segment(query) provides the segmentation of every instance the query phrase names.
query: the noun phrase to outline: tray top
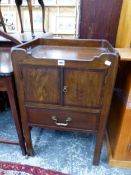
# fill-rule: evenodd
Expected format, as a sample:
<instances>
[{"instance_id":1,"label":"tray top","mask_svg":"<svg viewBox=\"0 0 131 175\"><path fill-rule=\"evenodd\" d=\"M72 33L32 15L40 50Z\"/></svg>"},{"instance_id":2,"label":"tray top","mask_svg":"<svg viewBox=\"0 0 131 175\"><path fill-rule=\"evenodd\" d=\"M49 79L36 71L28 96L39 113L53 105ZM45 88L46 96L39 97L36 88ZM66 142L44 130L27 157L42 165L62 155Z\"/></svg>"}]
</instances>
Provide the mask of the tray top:
<instances>
[{"instance_id":1,"label":"tray top","mask_svg":"<svg viewBox=\"0 0 131 175\"><path fill-rule=\"evenodd\" d=\"M108 53L108 49L107 48L95 47L86 47L64 46L45 45L40 45L31 49L31 53L34 58L41 58L56 59L73 60L91 60L96 56L100 56L100 54L104 53Z\"/></svg>"}]
</instances>

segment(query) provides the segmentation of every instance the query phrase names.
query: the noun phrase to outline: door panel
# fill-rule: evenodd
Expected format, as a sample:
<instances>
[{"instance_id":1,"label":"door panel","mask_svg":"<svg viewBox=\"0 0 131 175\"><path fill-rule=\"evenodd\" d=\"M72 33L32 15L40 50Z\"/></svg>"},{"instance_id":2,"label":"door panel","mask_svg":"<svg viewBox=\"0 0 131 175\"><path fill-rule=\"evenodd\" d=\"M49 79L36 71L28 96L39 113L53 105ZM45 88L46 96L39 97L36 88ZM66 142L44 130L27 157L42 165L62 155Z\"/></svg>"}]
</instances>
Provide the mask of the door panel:
<instances>
[{"instance_id":1,"label":"door panel","mask_svg":"<svg viewBox=\"0 0 131 175\"><path fill-rule=\"evenodd\" d=\"M103 70L98 70L100 71L94 70L70 69L65 69L64 74L64 85L67 89L67 91L64 96L64 103L65 105L69 105L85 107L99 108L101 107L102 99L102 91L104 84L105 75L105 71Z\"/></svg>"},{"instance_id":2,"label":"door panel","mask_svg":"<svg viewBox=\"0 0 131 175\"><path fill-rule=\"evenodd\" d=\"M58 68L48 67L43 67L29 66L31 67L27 66L22 68L23 84L24 87L25 101L32 102L46 103L59 104L60 100L59 89L60 89L59 70Z\"/></svg>"}]
</instances>

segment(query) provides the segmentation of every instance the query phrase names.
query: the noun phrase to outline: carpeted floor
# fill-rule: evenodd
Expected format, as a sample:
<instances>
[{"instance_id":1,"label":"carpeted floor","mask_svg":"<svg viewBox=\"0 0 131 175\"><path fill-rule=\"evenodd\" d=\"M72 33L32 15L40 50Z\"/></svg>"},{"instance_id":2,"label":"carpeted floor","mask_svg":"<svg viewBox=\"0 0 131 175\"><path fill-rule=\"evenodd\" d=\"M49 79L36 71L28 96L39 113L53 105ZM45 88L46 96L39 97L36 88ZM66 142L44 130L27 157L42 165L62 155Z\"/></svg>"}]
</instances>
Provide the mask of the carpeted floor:
<instances>
[{"instance_id":1,"label":"carpeted floor","mask_svg":"<svg viewBox=\"0 0 131 175\"><path fill-rule=\"evenodd\" d=\"M28 157L22 156L21 151L19 146L15 145L10 145L0 144L0 161L5 161L18 163L36 166L47 169L49 169L65 173L72 175L131 175L131 169L125 169L113 168L108 165L106 159L106 152L104 144L103 146L101 155L100 166L93 166L92 163L95 141L95 136L91 134L84 134L76 132L61 132L52 130L36 128L32 128L32 134L33 144L35 155L34 157ZM16 141L17 137L14 125L10 111L6 112L0 113L0 138L2 137L7 139L11 138Z\"/></svg>"},{"instance_id":2,"label":"carpeted floor","mask_svg":"<svg viewBox=\"0 0 131 175\"><path fill-rule=\"evenodd\" d=\"M50 170L45 169L38 167L32 166L21 164L13 163L9 163L0 161L0 175L67 175L67 174Z\"/></svg>"}]
</instances>

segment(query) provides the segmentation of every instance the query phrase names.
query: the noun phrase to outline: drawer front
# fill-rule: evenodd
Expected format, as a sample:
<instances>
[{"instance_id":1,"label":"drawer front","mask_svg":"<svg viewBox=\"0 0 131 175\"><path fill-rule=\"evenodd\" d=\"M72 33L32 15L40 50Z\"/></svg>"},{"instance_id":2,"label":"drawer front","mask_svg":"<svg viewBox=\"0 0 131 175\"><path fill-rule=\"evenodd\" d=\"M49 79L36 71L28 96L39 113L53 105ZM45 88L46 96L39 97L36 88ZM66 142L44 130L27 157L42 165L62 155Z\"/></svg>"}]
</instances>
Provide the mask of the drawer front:
<instances>
[{"instance_id":1,"label":"drawer front","mask_svg":"<svg viewBox=\"0 0 131 175\"><path fill-rule=\"evenodd\" d=\"M77 130L92 130L96 131L98 128L99 119L98 114L93 114L91 113L71 111L51 109L41 109L31 108L27 108L28 118L28 122L32 125L39 125L44 127L44 126L48 127L65 128Z\"/></svg>"}]
</instances>

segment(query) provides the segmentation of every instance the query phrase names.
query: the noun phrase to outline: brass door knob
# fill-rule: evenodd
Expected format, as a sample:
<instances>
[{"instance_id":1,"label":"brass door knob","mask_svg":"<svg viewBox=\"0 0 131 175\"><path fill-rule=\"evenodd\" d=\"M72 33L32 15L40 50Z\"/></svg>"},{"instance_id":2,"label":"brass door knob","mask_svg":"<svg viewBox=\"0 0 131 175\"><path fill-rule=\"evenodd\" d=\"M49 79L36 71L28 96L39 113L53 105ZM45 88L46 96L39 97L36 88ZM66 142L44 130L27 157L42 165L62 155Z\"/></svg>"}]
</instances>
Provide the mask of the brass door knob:
<instances>
[{"instance_id":1,"label":"brass door knob","mask_svg":"<svg viewBox=\"0 0 131 175\"><path fill-rule=\"evenodd\" d=\"M64 86L63 91L65 94L68 92L68 87L66 86Z\"/></svg>"}]
</instances>

